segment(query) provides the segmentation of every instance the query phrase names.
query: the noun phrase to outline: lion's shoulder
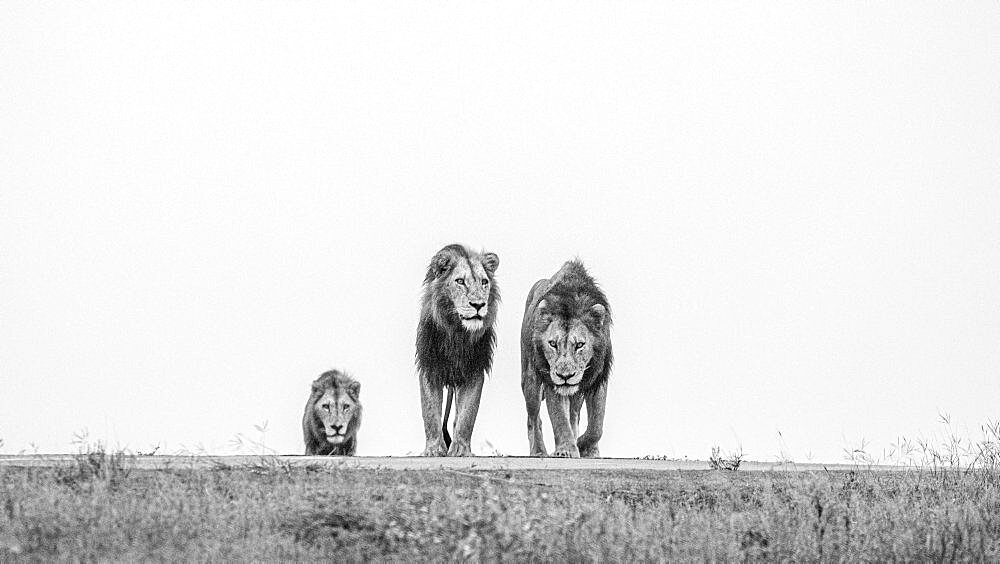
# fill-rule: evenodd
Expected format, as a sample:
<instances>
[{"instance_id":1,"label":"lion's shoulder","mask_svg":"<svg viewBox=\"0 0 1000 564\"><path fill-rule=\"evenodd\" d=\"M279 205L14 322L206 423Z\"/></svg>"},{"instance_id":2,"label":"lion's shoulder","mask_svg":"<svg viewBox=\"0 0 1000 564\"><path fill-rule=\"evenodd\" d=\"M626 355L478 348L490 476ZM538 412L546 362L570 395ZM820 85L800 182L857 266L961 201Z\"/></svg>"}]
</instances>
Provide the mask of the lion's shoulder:
<instances>
[{"instance_id":1,"label":"lion's shoulder","mask_svg":"<svg viewBox=\"0 0 1000 564\"><path fill-rule=\"evenodd\" d=\"M610 306L606 295L578 258L567 262L554 278L546 295L551 300L563 308L557 311L563 315L571 317L596 304L600 304L610 311Z\"/></svg>"},{"instance_id":2,"label":"lion's shoulder","mask_svg":"<svg viewBox=\"0 0 1000 564\"><path fill-rule=\"evenodd\" d=\"M576 318L586 318L586 311L599 303L606 311L606 326L611 324L610 305L606 295L578 258L566 262L552 278L540 280L533 286L526 304L526 319L535 314L540 303L544 300L546 314L569 320Z\"/></svg>"}]
</instances>

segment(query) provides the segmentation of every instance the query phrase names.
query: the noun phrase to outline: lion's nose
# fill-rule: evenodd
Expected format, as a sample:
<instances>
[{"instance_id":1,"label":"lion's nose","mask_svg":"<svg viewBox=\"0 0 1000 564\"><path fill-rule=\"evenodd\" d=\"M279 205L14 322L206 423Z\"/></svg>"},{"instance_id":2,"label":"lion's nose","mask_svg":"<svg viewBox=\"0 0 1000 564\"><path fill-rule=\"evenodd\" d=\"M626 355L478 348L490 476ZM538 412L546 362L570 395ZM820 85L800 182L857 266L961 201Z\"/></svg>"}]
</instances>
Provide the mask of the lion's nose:
<instances>
[{"instance_id":1,"label":"lion's nose","mask_svg":"<svg viewBox=\"0 0 1000 564\"><path fill-rule=\"evenodd\" d=\"M331 425L331 427L334 431L337 434L341 434L341 430L343 429L343 425Z\"/></svg>"},{"instance_id":2,"label":"lion's nose","mask_svg":"<svg viewBox=\"0 0 1000 564\"><path fill-rule=\"evenodd\" d=\"M485 302L470 302L470 306L472 306L477 312L483 308L486 305Z\"/></svg>"},{"instance_id":3,"label":"lion's nose","mask_svg":"<svg viewBox=\"0 0 1000 564\"><path fill-rule=\"evenodd\" d=\"M565 374L557 373L557 377L558 377L565 381L570 379L573 375L573 373L569 373Z\"/></svg>"}]
</instances>

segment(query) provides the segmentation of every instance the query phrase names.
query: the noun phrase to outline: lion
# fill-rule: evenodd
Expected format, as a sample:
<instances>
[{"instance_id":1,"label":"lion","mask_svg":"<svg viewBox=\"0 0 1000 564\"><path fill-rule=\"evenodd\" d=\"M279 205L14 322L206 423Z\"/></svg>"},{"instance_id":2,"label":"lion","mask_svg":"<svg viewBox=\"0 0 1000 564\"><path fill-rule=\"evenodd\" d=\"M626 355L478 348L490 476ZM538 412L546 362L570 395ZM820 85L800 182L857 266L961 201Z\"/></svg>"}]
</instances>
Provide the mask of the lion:
<instances>
[{"instance_id":1,"label":"lion","mask_svg":"<svg viewBox=\"0 0 1000 564\"><path fill-rule=\"evenodd\" d=\"M553 429L556 457L600 457L598 443L602 436L608 381L613 361L610 337L611 315L607 298L579 260L567 261L552 278L539 280L532 288L527 298L521 332L521 385L526 407L530 456L547 456L539 415L540 403L544 397ZM579 418L583 402L586 402L588 419L586 432L579 436Z\"/></svg>"},{"instance_id":2,"label":"lion","mask_svg":"<svg viewBox=\"0 0 1000 564\"><path fill-rule=\"evenodd\" d=\"M357 434L362 421L362 406L359 400L360 383L350 376L337 370L331 370L319 376L312 384L311 393L306 405L303 417L303 431L306 455L339 455L354 456L357 446Z\"/></svg>"},{"instance_id":3,"label":"lion","mask_svg":"<svg viewBox=\"0 0 1000 564\"><path fill-rule=\"evenodd\" d=\"M426 272L416 339L416 363L419 375L422 413L426 442L422 456L470 456L472 434L480 403L485 376L490 371L496 339L494 325L500 294L494 276L499 264L499 257L493 252L476 252L464 245L450 244L434 255ZM448 419L452 402L457 397L453 442L447 430ZM447 403L442 419L442 395L444 388L448 388Z\"/></svg>"}]
</instances>

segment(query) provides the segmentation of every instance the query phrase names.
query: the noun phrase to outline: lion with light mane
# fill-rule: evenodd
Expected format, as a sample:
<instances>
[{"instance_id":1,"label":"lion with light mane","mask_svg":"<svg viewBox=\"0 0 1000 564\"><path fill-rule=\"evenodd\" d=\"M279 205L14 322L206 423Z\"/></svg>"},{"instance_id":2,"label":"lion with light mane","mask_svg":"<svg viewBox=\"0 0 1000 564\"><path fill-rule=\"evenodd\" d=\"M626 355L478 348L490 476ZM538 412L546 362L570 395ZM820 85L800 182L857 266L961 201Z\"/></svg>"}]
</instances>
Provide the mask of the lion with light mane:
<instances>
[{"instance_id":1,"label":"lion with light mane","mask_svg":"<svg viewBox=\"0 0 1000 564\"><path fill-rule=\"evenodd\" d=\"M354 456L357 446L357 435L362 419L362 407L359 400L360 383L345 373L336 370L332 370L324 373L312 383L311 393L306 405L303 417L303 430L306 455L339 455Z\"/></svg>"},{"instance_id":2,"label":"lion with light mane","mask_svg":"<svg viewBox=\"0 0 1000 564\"><path fill-rule=\"evenodd\" d=\"M490 371L496 338L493 328L500 296L494 276L499 264L499 256L490 252L476 252L461 244L452 244L441 249L432 259L426 272L416 339L416 362L419 374L422 413L426 442L423 456L470 456L472 434L480 403L485 376ZM454 442L448 432L447 425L453 399L457 402L454 429ZM442 418L442 396L444 388L448 389L447 402Z\"/></svg>"},{"instance_id":3,"label":"lion with light mane","mask_svg":"<svg viewBox=\"0 0 1000 564\"><path fill-rule=\"evenodd\" d=\"M607 393L607 384L613 360L610 337L611 315L607 298L579 260L567 261L552 278L539 280L532 288L527 299L521 332L522 387L527 413L527 427L530 456L546 456L539 414L541 400L545 400L555 439L554 457L600 457L598 443L602 435ZM579 419L583 403L587 406L587 430L579 435Z\"/></svg>"}]
</instances>

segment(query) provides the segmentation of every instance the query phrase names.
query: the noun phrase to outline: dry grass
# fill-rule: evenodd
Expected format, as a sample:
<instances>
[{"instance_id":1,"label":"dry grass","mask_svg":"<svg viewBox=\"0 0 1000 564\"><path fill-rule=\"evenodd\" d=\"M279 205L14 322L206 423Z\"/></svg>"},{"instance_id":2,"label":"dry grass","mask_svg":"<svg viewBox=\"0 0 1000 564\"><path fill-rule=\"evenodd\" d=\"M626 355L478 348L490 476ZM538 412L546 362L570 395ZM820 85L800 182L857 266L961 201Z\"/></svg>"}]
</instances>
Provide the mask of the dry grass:
<instances>
[{"instance_id":1,"label":"dry grass","mask_svg":"<svg viewBox=\"0 0 1000 564\"><path fill-rule=\"evenodd\" d=\"M862 465L845 472L647 471L398 471L294 467L267 456L254 467L151 471L131 469L129 456L93 448L78 456L75 465L61 469L0 468L0 560L316 560L429 559L621 561L704 560L933 560L1000 561L1000 428L987 426L985 440L969 443L959 456L918 446L906 456L924 456L928 463L903 472L874 472ZM720 465L734 459L719 455Z\"/></svg>"},{"instance_id":2,"label":"dry grass","mask_svg":"<svg viewBox=\"0 0 1000 564\"><path fill-rule=\"evenodd\" d=\"M856 471L833 473L527 471L466 473L444 471L326 470L295 468L272 461L249 469L129 471L127 458L83 458L75 469L4 469L0 475L0 559L157 560L255 559L340 560L396 559L575 560L777 559L782 560L1000 560L1000 478L996 471L981 469L968 472L918 470L896 473Z\"/></svg>"}]
</instances>

